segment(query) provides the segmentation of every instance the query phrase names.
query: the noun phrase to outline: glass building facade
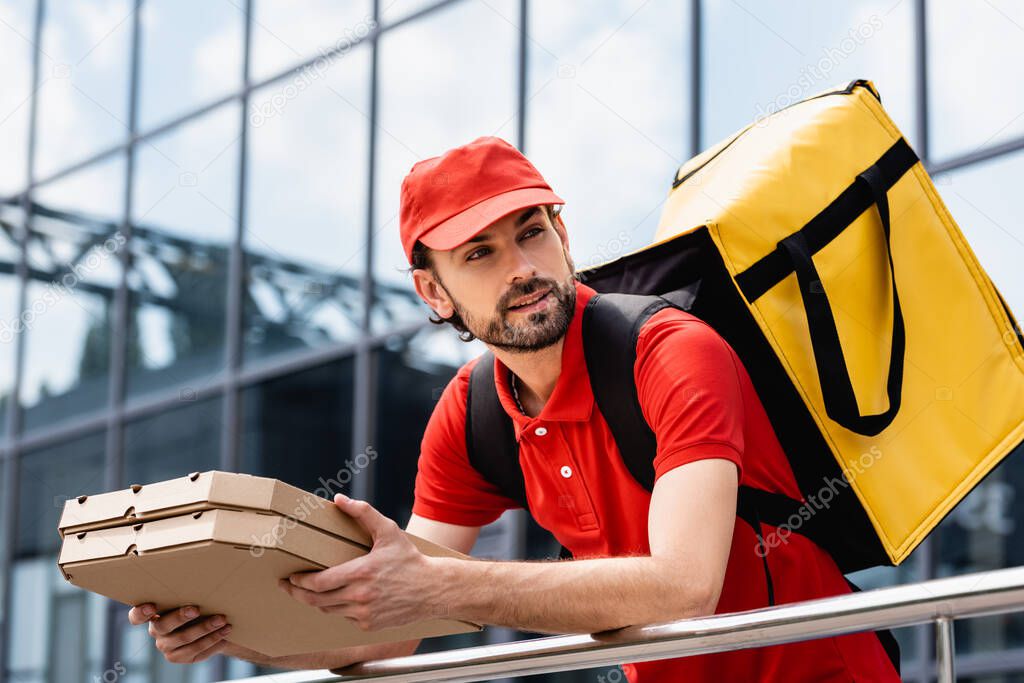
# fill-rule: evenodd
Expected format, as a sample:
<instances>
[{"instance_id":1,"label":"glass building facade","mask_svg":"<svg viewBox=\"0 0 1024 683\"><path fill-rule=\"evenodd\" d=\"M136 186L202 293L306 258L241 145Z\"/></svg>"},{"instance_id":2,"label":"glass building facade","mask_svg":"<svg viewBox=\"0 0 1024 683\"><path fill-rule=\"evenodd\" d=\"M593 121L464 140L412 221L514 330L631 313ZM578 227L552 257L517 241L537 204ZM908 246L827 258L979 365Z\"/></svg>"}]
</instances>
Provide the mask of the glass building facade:
<instances>
[{"instance_id":1,"label":"glass building facade","mask_svg":"<svg viewBox=\"0 0 1024 683\"><path fill-rule=\"evenodd\" d=\"M855 77L873 79L886 107L925 163L974 250L1014 310L1024 312L1024 211L1016 197L1024 171L1023 8L1015 2L872 1L624 0L582 4L523 0L307 0L8 0L0 5L0 510L0 680L25 683L108 680L197 683L252 674L256 667L218 657L192 668L166 664L143 629L127 626L125 608L66 584L56 567L57 519L66 498L215 468L277 477L310 491L342 470L344 459L372 448L378 456L348 479L349 489L404 525L410 512L419 439L434 405L457 367L484 349L426 321L429 312L412 290L398 236L399 185L413 163L481 135L498 135L521 147L568 203L564 211L574 261L582 268L644 246L652 237L670 179L681 162L763 113ZM985 480L904 565L854 576L863 588L1015 565L1024 561L1024 521L1018 499L1024 465L1011 459ZM957 623L957 650L964 681L1024 681L1024 617L1002 616ZM557 549L522 513L508 513L483 533L474 553L494 557L548 557ZM906 680L931 681L931 632L915 628L899 630ZM479 634L426 641L424 651L528 636L490 628ZM551 681L624 680L618 669L551 674Z\"/></svg>"}]
</instances>

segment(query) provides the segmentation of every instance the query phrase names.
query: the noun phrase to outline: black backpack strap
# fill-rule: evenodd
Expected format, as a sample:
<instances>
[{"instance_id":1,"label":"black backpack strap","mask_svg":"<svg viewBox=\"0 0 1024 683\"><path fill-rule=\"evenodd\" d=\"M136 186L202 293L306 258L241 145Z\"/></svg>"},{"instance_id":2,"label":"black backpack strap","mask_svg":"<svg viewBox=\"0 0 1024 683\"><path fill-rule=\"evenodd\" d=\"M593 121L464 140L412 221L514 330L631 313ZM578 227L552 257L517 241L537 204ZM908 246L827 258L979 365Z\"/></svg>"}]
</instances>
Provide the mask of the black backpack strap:
<instances>
[{"instance_id":1,"label":"black backpack strap","mask_svg":"<svg viewBox=\"0 0 1024 683\"><path fill-rule=\"evenodd\" d=\"M685 308L681 303L693 299L682 292L677 296L648 296L614 293L598 294L591 298L583 312L582 328L585 358L591 385L597 406L612 432L624 463L635 479L649 491L654 490L654 464L657 446L656 437L642 414L634 374L636 347L640 330L650 317L666 307ZM787 497L740 485L737 494L737 516L750 524L758 539L758 554L763 561L769 605L774 605L774 588L767 560L768 549L762 533L761 494L774 501L776 497L801 505ZM787 511L788 507L779 500L771 509L778 514Z\"/></svg>"},{"instance_id":2,"label":"black backpack strap","mask_svg":"<svg viewBox=\"0 0 1024 683\"><path fill-rule=\"evenodd\" d=\"M467 408L465 424L466 444L469 462L486 480L496 486L503 495L528 508L523 475L519 462L518 443L516 439L512 422L501 404L497 393L494 375L494 355L488 351L482 355L471 372L467 395Z\"/></svg>"}]
</instances>

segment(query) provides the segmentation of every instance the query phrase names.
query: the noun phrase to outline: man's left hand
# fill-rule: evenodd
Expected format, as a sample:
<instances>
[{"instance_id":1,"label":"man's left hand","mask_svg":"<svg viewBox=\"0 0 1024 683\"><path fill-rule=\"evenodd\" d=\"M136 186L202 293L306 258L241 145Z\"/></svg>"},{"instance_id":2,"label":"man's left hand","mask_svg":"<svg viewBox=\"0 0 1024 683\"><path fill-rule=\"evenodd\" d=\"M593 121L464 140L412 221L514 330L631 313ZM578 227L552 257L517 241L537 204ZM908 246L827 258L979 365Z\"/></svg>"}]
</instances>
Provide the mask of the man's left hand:
<instances>
[{"instance_id":1,"label":"man's left hand","mask_svg":"<svg viewBox=\"0 0 1024 683\"><path fill-rule=\"evenodd\" d=\"M423 554L394 521L383 515L368 503L338 494L333 501L340 509L358 522L372 537L372 548L368 554L320 571L295 573L279 581L279 586L297 600L318 608L321 612L344 615L364 631L398 626L430 618L444 616L443 590L440 585L440 577L429 557Z\"/></svg>"}]
</instances>

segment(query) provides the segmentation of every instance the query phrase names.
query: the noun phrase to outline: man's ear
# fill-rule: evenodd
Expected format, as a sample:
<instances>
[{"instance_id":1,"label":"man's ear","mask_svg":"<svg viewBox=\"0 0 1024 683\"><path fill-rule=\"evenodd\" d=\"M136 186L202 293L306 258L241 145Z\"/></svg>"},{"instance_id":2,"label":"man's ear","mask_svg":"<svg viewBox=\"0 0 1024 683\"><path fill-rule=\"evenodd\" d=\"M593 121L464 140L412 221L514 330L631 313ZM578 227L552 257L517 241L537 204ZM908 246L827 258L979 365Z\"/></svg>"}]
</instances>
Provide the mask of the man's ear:
<instances>
[{"instance_id":1,"label":"man's ear","mask_svg":"<svg viewBox=\"0 0 1024 683\"><path fill-rule=\"evenodd\" d=\"M415 290L420 297L440 318L445 319L451 317L454 312L454 307L446 292L432 272L427 269L414 269L412 273Z\"/></svg>"}]
</instances>

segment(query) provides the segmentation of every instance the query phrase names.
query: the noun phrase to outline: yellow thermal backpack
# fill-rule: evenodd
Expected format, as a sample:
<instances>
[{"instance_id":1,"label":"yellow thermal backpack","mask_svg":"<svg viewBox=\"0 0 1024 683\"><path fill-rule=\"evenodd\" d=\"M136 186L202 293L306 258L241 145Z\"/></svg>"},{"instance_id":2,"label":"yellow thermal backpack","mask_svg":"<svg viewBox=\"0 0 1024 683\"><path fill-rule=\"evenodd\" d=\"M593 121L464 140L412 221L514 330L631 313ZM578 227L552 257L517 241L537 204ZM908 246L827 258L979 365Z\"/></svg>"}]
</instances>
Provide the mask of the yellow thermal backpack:
<instances>
[{"instance_id":1,"label":"yellow thermal backpack","mask_svg":"<svg viewBox=\"0 0 1024 683\"><path fill-rule=\"evenodd\" d=\"M622 320L644 317L634 304L656 295L706 321L732 345L748 370L805 498L829 488L835 495L828 507L803 516L794 508L761 509L761 520L808 535L827 549L844 572L882 564L899 564L979 481L1024 441L1024 348L1019 327L955 224L923 166L882 107L872 82L859 80L792 105L750 125L685 163L674 178L653 245L580 272L582 281L615 302L608 322L598 324L600 305L584 319L584 331L623 328ZM620 383L594 393L611 426L631 420L627 397L621 410L606 397L626 385ZM618 361L589 353L587 363L601 374Z\"/></svg>"}]
</instances>

